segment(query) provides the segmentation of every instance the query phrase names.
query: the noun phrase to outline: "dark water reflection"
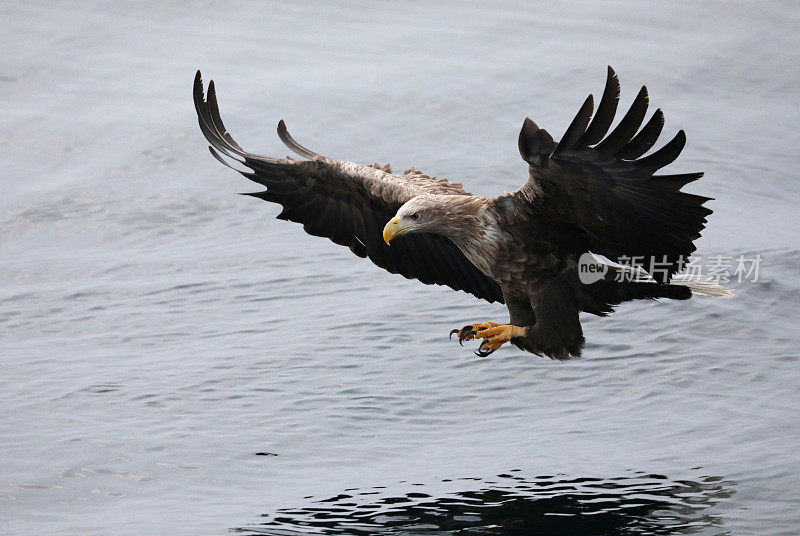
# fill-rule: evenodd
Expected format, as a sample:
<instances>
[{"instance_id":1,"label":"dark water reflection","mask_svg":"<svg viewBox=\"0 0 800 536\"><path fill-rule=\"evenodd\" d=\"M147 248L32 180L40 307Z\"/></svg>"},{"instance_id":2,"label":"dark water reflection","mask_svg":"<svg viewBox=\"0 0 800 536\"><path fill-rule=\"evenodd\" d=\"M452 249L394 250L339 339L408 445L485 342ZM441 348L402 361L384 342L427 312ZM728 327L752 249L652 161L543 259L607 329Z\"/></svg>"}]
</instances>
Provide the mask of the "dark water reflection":
<instances>
[{"instance_id":1,"label":"dark water reflection","mask_svg":"<svg viewBox=\"0 0 800 536\"><path fill-rule=\"evenodd\" d=\"M290 535L294 534L351 535L385 534L400 535L465 535L476 534L499 535L555 534L590 535L691 534L722 525L721 516L708 508L733 494L733 483L718 477L701 477L695 481L670 479L662 475L637 473L610 479L590 478L569 479L562 476L539 476L528 479L513 471L490 480L469 478L452 481L446 480L435 487L442 488L458 484L462 491L433 495L423 492L425 485L414 492L391 496L379 488L369 490L349 489L334 497L314 501L306 507L281 509L273 515L264 514L266 521L234 530L246 534Z\"/></svg>"}]
</instances>

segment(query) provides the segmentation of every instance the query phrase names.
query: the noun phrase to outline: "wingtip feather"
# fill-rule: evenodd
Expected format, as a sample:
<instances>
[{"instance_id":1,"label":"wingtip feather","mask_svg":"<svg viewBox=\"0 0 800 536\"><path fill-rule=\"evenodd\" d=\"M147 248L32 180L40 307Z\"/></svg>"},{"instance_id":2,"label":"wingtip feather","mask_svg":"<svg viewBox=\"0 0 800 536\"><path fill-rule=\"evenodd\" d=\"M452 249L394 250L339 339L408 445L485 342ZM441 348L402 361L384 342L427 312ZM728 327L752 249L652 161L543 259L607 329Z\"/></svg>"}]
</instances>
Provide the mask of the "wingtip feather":
<instances>
[{"instance_id":1,"label":"wingtip feather","mask_svg":"<svg viewBox=\"0 0 800 536\"><path fill-rule=\"evenodd\" d=\"M283 119L278 122L277 129L278 135L282 142L295 153L306 158L311 159L317 158L322 156L308 149L300 144L290 135Z\"/></svg>"},{"instance_id":2,"label":"wingtip feather","mask_svg":"<svg viewBox=\"0 0 800 536\"><path fill-rule=\"evenodd\" d=\"M577 143L575 148L580 148L596 144L601 141L612 124L618 105L620 93L620 85L618 77L611 66L608 66L607 78L604 90L601 99L594 117Z\"/></svg>"},{"instance_id":3,"label":"wingtip feather","mask_svg":"<svg viewBox=\"0 0 800 536\"><path fill-rule=\"evenodd\" d=\"M594 110L594 98L592 94L589 94L576 115L568 127L555 149L555 153L559 153L574 148L585 134Z\"/></svg>"},{"instance_id":4,"label":"wingtip feather","mask_svg":"<svg viewBox=\"0 0 800 536\"><path fill-rule=\"evenodd\" d=\"M538 127L530 118L526 117L521 128L518 140L518 145L521 156L527 162L532 165L542 165L549 158L556 146L554 140L547 131Z\"/></svg>"}]
</instances>

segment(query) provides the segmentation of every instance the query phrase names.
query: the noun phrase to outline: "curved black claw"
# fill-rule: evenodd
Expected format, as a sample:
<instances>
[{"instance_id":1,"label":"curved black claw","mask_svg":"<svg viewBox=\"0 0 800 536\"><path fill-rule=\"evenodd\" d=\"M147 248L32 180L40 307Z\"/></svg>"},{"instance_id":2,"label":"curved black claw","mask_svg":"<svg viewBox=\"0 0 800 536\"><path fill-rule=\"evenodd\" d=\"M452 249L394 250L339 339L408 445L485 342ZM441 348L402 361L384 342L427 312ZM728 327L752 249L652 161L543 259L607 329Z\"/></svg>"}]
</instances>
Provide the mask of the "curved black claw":
<instances>
[{"instance_id":1,"label":"curved black claw","mask_svg":"<svg viewBox=\"0 0 800 536\"><path fill-rule=\"evenodd\" d=\"M466 337L477 335L475 330L471 330L459 336L459 341L462 346L463 346L463 341L466 340ZM467 326L470 327L472 326Z\"/></svg>"},{"instance_id":2,"label":"curved black claw","mask_svg":"<svg viewBox=\"0 0 800 536\"><path fill-rule=\"evenodd\" d=\"M486 357L492 354L496 349L484 349L484 345L488 343L489 342L488 340L484 340L481 344L478 350L474 352L476 356L482 357Z\"/></svg>"},{"instance_id":3,"label":"curved black claw","mask_svg":"<svg viewBox=\"0 0 800 536\"><path fill-rule=\"evenodd\" d=\"M472 335L474 336L477 332L472 329L473 325L467 325L460 329L453 329L450 333L449 339L452 340L452 335L457 333L459 337L458 341L461 346L463 346L463 343L466 337Z\"/></svg>"}]
</instances>

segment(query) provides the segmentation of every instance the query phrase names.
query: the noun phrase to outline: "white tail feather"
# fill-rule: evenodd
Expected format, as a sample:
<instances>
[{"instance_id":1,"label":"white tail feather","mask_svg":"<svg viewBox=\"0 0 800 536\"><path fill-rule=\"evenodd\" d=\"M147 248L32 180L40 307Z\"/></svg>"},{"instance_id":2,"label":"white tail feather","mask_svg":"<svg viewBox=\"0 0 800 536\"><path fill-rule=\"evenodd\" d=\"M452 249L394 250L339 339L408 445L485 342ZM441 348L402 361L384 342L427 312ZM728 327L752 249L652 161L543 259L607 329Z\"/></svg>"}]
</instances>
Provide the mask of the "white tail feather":
<instances>
[{"instance_id":1,"label":"white tail feather","mask_svg":"<svg viewBox=\"0 0 800 536\"><path fill-rule=\"evenodd\" d=\"M716 283L714 279L710 277L697 274L676 274L670 280L670 284L688 287L691 291L693 295L697 295L714 297L729 298L734 296L734 290L722 286ZM632 267L619 265L615 263L609 263L621 271L626 280L636 282L654 282L654 279L644 270L638 267Z\"/></svg>"},{"instance_id":2,"label":"white tail feather","mask_svg":"<svg viewBox=\"0 0 800 536\"><path fill-rule=\"evenodd\" d=\"M716 283L712 278L696 274L677 274L671 278L670 283L676 285L685 286L689 288L693 295L698 295L714 297L729 298L734 296L734 290L729 288L724 287Z\"/></svg>"}]
</instances>

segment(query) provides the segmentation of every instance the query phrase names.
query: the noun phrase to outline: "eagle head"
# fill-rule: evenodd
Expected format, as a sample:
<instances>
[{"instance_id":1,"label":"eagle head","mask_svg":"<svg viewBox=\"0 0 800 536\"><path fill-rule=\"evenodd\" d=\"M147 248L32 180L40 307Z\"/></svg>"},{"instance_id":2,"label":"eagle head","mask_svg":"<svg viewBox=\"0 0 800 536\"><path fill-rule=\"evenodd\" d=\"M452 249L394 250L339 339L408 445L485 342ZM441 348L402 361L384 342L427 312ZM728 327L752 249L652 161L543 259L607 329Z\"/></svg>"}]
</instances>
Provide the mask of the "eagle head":
<instances>
[{"instance_id":1,"label":"eagle head","mask_svg":"<svg viewBox=\"0 0 800 536\"><path fill-rule=\"evenodd\" d=\"M422 194L411 199L401 206L395 216L384 226L383 235L384 240L388 245L393 238L412 232L436 232L439 228L441 223L442 207L440 196L431 194Z\"/></svg>"}]
</instances>

